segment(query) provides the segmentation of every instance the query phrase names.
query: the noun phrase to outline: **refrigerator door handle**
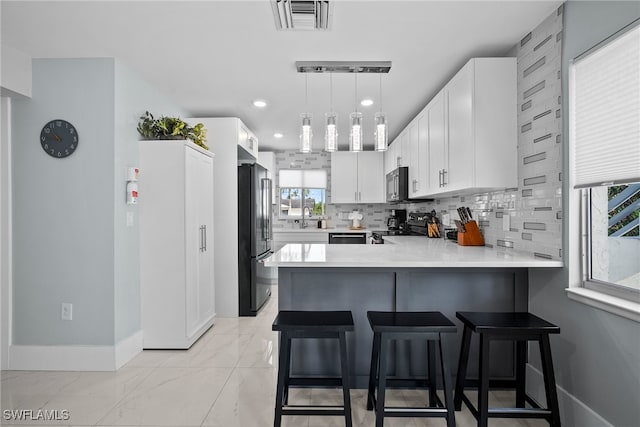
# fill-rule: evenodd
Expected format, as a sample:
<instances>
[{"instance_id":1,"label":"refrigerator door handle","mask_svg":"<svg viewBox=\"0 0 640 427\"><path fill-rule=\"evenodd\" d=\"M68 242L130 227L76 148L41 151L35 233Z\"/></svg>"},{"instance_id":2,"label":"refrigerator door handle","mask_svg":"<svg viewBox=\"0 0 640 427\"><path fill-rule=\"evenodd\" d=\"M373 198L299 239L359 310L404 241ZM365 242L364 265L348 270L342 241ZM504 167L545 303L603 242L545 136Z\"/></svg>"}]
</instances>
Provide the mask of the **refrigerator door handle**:
<instances>
[{"instance_id":1,"label":"refrigerator door handle","mask_svg":"<svg viewBox=\"0 0 640 427\"><path fill-rule=\"evenodd\" d=\"M261 204L262 231L262 237L265 241L270 239L270 234L269 230L270 226L270 217L269 213L270 201L270 179L264 177L261 181L261 189L262 193L261 198L262 203Z\"/></svg>"}]
</instances>

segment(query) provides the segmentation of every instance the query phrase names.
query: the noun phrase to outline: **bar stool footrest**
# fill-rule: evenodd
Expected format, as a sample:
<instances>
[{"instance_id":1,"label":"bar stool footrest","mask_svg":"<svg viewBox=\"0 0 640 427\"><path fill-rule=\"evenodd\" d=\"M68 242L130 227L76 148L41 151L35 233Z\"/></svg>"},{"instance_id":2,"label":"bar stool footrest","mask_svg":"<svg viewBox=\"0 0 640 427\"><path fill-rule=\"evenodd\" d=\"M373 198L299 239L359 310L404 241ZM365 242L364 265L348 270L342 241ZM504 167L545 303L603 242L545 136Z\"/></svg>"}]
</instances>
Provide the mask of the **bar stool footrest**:
<instances>
[{"instance_id":1,"label":"bar stool footrest","mask_svg":"<svg viewBox=\"0 0 640 427\"><path fill-rule=\"evenodd\" d=\"M288 381L289 386L310 387L338 387L342 386L342 378L340 377L290 377L289 382Z\"/></svg>"},{"instance_id":2,"label":"bar stool footrest","mask_svg":"<svg viewBox=\"0 0 640 427\"><path fill-rule=\"evenodd\" d=\"M552 416L552 411L548 409L539 407L539 404L532 399L527 394L525 397L526 401L530 403L535 408L488 408L488 418L540 418L547 419ZM476 420L479 418L479 412L464 392L461 396L463 401Z\"/></svg>"},{"instance_id":3,"label":"bar stool footrest","mask_svg":"<svg viewBox=\"0 0 640 427\"><path fill-rule=\"evenodd\" d=\"M344 407L340 406L320 405L285 405L282 409L282 415L293 415L320 416L344 416L345 412Z\"/></svg>"}]
</instances>

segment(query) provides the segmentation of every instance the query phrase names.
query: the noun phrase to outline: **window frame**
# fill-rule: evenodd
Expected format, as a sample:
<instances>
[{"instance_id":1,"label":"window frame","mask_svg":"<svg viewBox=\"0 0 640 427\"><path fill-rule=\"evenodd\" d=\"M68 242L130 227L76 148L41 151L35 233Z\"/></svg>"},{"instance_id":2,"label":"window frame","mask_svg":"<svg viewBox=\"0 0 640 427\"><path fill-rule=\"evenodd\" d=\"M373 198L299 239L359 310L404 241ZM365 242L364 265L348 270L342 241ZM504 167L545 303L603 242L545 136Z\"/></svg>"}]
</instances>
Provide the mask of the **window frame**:
<instances>
[{"instance_id":1,"label":"window frame","mask_svg":"<svg viewBox=\"0 0 640 427\"><path fill-rule=\"evenodd\" d=\"M569 160L568 165L570 178L568 183L566 204L570 213L565 224L567 235L567 262L569 285L565 290L569 299L625 318L640 323L640 294L635 289L591 278L591 201L590 192L595 186L579 188L574 188L574 161L573 157L574 143L572 132L570 130ZM631 23L570 61L569 67L585 56L604 46L622 35L640 25L640 20L636 20ZM567 117L571 117L574 113L574 105L570 100L567 106ZM568 82L567 87L571 87L571 67L567 72ZM629 184L627 182L606 183L612 185ZM571 100L571 90L569 90L567 99Z\"/></svg>"},{"instance_id":2,"label":"window frame","mask_svg":"<svg viewBox=\"0 0 640 427\"><path fill-rule=\"evenodd\" d=\"M303 217L302 213L299 215L284 215L280 207L282 200L282 190L287 189L296 189L300 190L302 200L304 200L304 190L320 190L324 191L323 210L322 214L316 216L312 210L309 215L304 218L313 218L314 216L318 218L326 216L327 194L327 189L323 188L291 187L279 187L278 204L278 217L281 219L299 220ZM301 213L304 208L304 203L301 203Z\"/></svg>"}]
</instances>

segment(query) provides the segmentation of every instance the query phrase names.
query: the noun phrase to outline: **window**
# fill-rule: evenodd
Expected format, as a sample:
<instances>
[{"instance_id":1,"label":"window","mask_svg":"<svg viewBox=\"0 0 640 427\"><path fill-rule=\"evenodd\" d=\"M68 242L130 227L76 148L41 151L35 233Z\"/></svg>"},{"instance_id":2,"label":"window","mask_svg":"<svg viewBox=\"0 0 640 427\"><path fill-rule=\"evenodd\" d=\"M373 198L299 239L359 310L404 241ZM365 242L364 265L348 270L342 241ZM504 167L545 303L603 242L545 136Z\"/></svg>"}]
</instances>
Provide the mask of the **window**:
<instances>
[{"instance_id":1,"label":"window","mask_svg":"<svg viewBox=\"0 0 640 427\"><path fill-rule=\"evenodd\" d=\"M323 169L301 170L281 169L279 172L279 186L280 190L279 213L281 218L299 219L303 217L308 218L314 216L324 216L326 204L326 192L327 172Z\"/></svg>"},{"instance_id":2,"label":"window","mask_svg":"<svg viewBox=\"0 0 640 427\"><path fill-rule=\"evenodd\" d=\"M583 202L581 207L582 249L582 283L584 288L604 293L633 302L640 302L640 73L640 27L637 21L574 60L569 69L569 81L570 101L569 110L572 163L572 182L575 189L581 193Z\"/></svg>"}]
</instances>

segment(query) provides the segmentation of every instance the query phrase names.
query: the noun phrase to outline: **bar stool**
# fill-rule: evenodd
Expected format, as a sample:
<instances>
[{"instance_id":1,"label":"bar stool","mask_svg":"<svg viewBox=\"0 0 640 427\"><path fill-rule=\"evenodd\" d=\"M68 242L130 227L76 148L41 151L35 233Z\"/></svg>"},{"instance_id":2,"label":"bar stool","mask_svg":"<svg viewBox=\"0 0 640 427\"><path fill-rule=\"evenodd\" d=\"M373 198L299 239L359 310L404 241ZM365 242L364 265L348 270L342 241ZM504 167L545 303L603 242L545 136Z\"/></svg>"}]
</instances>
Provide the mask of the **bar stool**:
<instances>
[{"instance_id":1,"label":"bar stool","mask_svg":"<svg viewBox=\"0 0 640 427\"><path fill-rule=\"evenodd\" d=\"M449 319L439 312L384 312L368 311L367 316L371 327L374 333L369 381L367 410L376 409L376 427L383 427L384 417L446 417L448 427L455 427L455 416L453 402L452 378L443 353L441 338L441 333L455 333L458 329ZM385 407L385 394L387 382L387 360L390 340L414 340L419 339L427 341L427 349L429 400L430 407ZM440 399L436 393L436 380L435 347L436 343L439 349L445 404Z\"/></svg>"},{"instance_id":2,"label":"bar stool","mask_svg":"<svg viewBox=\"0 0 640 427\"><path fill-rule=\"evenodd\" d=\"M346 343L346 331L354 331L353 317L351 311L280 311L273 323L272 330L280 332L280 349L275 410L274 427L280 427L282 415L344 415L347 427L352 427L349 379L348 358ZM341 368L341 377L335 378L320 378L290 377L291 349L291 342L294 338L298 339L313 338L335 338L339 340ZM343 392L343 407L315 405L288 405L288 398L289 386L342 386Z\"/></svg>"},{"instance_id":3,"label":"bar stool","mask_svg":"<svg viewBox=\"0 0 640 427\"><path fill-rule=\"evenodd\" d=\"M478 422L478 427L487 427L489 418L542 418L547 420L552 427L561 427L557 394L550 347L549 334L559 334L561 328L527 312L493 313L481 312L457 312L456 317L462 321L464 326L457 376L454 401L456 410L460 410L463 400ZM516 341L516 370L515 374L516 408L488 408L490 342L500 340ZM527 341L538 341L540 350L546 396L547 408L542 408L525 392L526 349ZM475 408L464 392L465 385L473 385L473 381L466 380L466 376L472 332L478 333L480 337L478 395L478 409ZM525 408L525 402L529 403L534 408Z\"/></svg>"}]
</instances>

